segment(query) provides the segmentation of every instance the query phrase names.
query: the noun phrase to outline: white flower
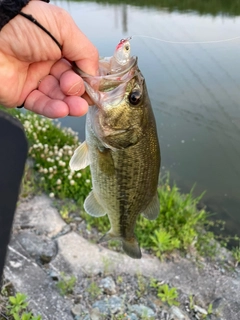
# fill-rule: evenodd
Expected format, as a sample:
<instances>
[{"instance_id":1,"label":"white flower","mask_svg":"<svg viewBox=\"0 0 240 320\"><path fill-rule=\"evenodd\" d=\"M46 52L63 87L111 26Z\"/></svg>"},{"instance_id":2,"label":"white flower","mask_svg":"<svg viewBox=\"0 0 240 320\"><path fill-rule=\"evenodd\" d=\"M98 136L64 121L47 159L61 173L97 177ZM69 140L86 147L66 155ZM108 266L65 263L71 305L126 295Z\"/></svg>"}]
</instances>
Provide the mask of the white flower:
<instances>
[{"instance_id":1,"label":"white flower","mask_svg":"<svg viewBox=\"0 0 240 320\"><path fill-rule=\"evenodd\" d=\"M59 162L59 166L60 166L64 167L66 164L66 163L60 160Z\"/></svg>"},{"instance_id":2,"label":"white flower","mask_svg":"<svg viewBox=\"0 0 240 320\"><path fill-rule=\"evenodd\" d=\"M61 179L58 179L56 182L56 184L60 185L61 183Z\"/></svg>"},{"instance_id":3,"label":"white flower","mask_svg":"<svg viewBox=\"0 0 240 320\"><path fill-rule=\"evenodd\" d=\"M48 170L50 171L48 172L53 172L53 168L51 167L50 166Z\"/></svg>"},{"instance_id":4,"label":"white flower","mask_svg":"<svg viewBox=\"0 0 240 320\"><path fill-rule=\"evenodd\" d=\"M70 185L74 185L75 183L75 181L74 180L70 180Z\"/></svg>"},{"instance_id":5,"label":"white flower","mask_svg":"<svg viewBox=\"0 0 240 320\"><path fill-rule=\"evenodd\" d=\"M89 183L91 182L90 179L85 179L87 180L84 182Z\"/></svg>"},{"instance_id":6,"label":"white flower","mask_svg":"<svg viewBox=\"0 0 240 320\"><path fill-rule=\"evenodd\" d=\"M50 198L54 198L55 194L54 196L54 193L50 193L49 196Z\"/></svg>"},{"instance_id":7,"label":"white flower","mask_svg":"<svg viewBox=\"0 0 240 320\"><path fill-rule=\"evenodd\" d=\"M72 150L68 150L68 154L70 157L73 153L73 151Z\"/></svg>"},{"instance_id":8,"label":"white flower","mask_svg":"<svg viewBox=\"0 0 240 320\"><path fill-rule=\"evenodd\" d=\"M46 168L44 168L43 171L45 174L48 173L48 169Z\"/></svg>"},{"instance_id":9,"label":"white flower","mask_svg":"<svg viewBox=\"0 0 240 320\"><path fill-rule=\"evenodd\" d=\"M79 179L82 175L79 171L76 175Z\"/></svg>"}]
</instances>

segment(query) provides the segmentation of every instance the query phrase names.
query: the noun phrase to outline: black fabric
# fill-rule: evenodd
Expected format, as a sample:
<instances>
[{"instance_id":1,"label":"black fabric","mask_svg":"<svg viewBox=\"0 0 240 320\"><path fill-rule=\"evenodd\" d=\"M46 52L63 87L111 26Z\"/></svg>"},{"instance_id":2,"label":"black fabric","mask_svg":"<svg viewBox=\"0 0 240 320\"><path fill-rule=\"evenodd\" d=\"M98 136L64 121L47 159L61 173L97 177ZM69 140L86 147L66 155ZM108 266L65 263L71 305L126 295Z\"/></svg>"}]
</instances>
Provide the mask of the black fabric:
<instances>
[{"instance_id":1,"label":"black fabric","mask_svg":"<svg viewBox=\"0 0 240 320\"><path fill-rule=\"evenodd\" d=\"M30 0L0 0L0 30L12 19L22 10L22 8L28 4Z\"/></svg>"},{"instance_id":2,"label":"black fabric","mask_svg":"<svg viewBox=\"0 0 240 320\"><path fill-rule=\"evenodd\" d=\"M12 224L18 196L21 181L27 156L28 146L23 127L20 122L4 112L0 111L0 184L0 282L7 250L7 246L9 241L11 228Z\"/></svg>"},{"instance_id":3,"label":"black fabric","mask_svg":"<svg viewBox=\"0 0 240 320\"><path fill-rule=\"evenodd\" d=\"M23 7L24 7L28 4L30 0L0 0L0 30L12 19L17 15L19 14ZM44 2L48 3L51 1L49 0L41 0Z\"/></svg>"}]
</instances>

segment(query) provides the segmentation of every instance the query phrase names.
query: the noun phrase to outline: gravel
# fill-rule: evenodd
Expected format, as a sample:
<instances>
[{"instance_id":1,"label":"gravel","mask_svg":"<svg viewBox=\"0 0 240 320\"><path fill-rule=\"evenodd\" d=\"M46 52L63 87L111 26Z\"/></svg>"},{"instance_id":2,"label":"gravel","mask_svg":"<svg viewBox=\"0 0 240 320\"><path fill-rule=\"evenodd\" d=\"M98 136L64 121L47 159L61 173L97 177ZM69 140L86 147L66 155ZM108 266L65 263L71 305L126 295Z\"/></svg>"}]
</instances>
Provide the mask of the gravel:
<instances>
[{"instance_id":1,"label":"gravel","mask_svg":"<svg viewBox=\"0 0 240 320\"><path fill-rule=\"evenodd\" d=\"M189 259L176 255L163 263L143 250L143 258L138 261L130 258L120 252L113 251L104 246L97 245L93 243L99 236L96 230L88 232L84 221L78 218L68 225L61 219L59 214L49 198L45 196L38 196L18 204L9 251L4 272L5 276L13 285L15 290L26 294L29 298L29 305L34 314L42 314L42 320L106 320L110 319L123 320L149 319L166 320L192 320L205 318L209 320L240 320L240 272L226 262L212 263L203 259L200 266ZM169 305L161 301L157 295L157 289L150 286L150 282L153 277L159 283L165 283L177 289L179 305ZM57 285L64 272L65 278L76 277L76 283L64 297L60 295ZM207 315L209 308L212 304L212 314Z\"/></svg>"}]
</instances>

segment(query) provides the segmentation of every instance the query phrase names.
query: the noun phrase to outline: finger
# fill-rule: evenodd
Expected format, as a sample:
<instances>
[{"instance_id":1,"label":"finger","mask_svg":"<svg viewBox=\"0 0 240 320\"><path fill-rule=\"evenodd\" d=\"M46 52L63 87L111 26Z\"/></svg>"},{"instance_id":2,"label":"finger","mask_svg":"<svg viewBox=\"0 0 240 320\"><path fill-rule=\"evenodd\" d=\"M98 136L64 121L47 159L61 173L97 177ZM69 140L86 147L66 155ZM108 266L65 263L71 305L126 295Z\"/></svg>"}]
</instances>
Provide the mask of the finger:
<instances>
[{"instance_id":1,"label":"finger","mask_svg":"<svg viewBox=\"0 0 240 320\"><path fill-rule=\"evenodd\" d=\"M50 73L56 78L60 81L60 87L64 94L69 95L81 95L83 94L85 90L83 81L81 77L75 73L72 69L72 65L65 59L61 59L60 61L56 62L52 68Z\"/></svg>"},{"instance_id":2,"label":"finger","mask_svg":"<svg viewBox=\"0 0 240 320\"><path fill-rule=\"evenodd\" d=\"M51 76L52 75L59 80L62 74L67 71L72 69L72 66L70 62L63 58L56 62L52 67L50 71Z\"/></svg>"},{"instance_id":3,"label":"finger","mask_svg":"<svg viewBox=\"0 0 240 320\"><path fill-rule=\"evenodd\" d=\"M63 100L66 97L60 88L59 82L55 77L51 75L47 75L45 78L40 81L38 88L38 90L45 94L47 96L53 99Z\"/></svg>"},{"instance_id":4,"label":"finger","mask_svg":"<svg viewBox=\"0 0 240 320\"><path fill-rule=\"evenodd\" d=\"M50 98L43 93L38 90L35 90L30 93L25 102L24 107L29 110L38 114L44 115L49 118L62 118L68 115L77 116L81 116L86 113L88 109L88 105L86 101L80 97L73 96L65 97L63 101L61 100L54 100Z\"/></svg>"},{"instance_id":5,"label":"finger","mask_svg":"<svg viewBox=\"0 0 240 320\"><path fill-rule=\"evenodd\" d=\"M60 86L62 91L67 95L73 95L80 96L85 92L85 88L84 83L81 77L78 75L72 70L69 70L62 74L62 75L60 79Z\"/></svg>"},{"instance_id":6,"label":"finger","mask_svg":"<svg viewBox=\"0 0 240 320\"><path fill-rule=\"evenodd\" d=\"M69 114L69 110L68 106L64 101L60 100L54 100L50 98L43 93L38 90L35 90L30 93L25 102L24 105L25 108L35 113L43 115L49 118L61 118L66 116Z\"/></svg>"},{"instance_id":7,"label":"finger","mask_svg":"<svg viewBox=\"0 0 240 320\"><path fill-rule=\"evenodd\" d=\"M69 115L72 116L78 117L82 116L86 114L88 110L88 104L86 100L80 97L76 96L69 96L64 99L65 104L66 102L69 108Z\"/></svg>"}]
</instances>

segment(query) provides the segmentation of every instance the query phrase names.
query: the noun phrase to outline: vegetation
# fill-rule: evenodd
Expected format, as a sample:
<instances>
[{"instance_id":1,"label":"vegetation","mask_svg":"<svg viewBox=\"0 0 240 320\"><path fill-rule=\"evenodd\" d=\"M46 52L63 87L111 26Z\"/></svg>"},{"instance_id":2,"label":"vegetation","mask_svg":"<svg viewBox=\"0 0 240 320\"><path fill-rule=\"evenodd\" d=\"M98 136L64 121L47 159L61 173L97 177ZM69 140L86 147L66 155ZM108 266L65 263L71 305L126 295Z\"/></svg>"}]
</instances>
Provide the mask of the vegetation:
<instances>
[{"instance_id":1,"label":"vegetation","mask_svg":"<svg viewBox=\"0 0 240 320\"><path fill-rule=\"evenodd\" d=\"M51 197L65 200L69 199L68 204L61 207L60 211L63 218L68 222L70 221L69 214L74 211L81 213L82 218L86 220L88 229L95 227L102 233L106 233L110 228L109 220L107 216L97 218L87 215L82 209L83 202L91 189L91 179L90 172L88 168L79 172L71 172L69 166L69 161L74 151L79 144L77 134L70 129L65 128L61 129L59 123L30 113L21 113L13 109L12 113L21 121L25 129L29 143L29 155L33 160L33 167L27 169L28 178L25 177L24 182L28 189L32 190L33 186L38 185L40 189L47 193ZM158 191L161 202L160 214L156 220L150 221L144 218L140 215L137 223L135 232L141 247L145 248L153 253L162 260L169 253L177 249L183 252L212 256L216 255L217 246L213 246L214 240L214 233L205 230L209 224L208 214L204 209L200 210L197 207L202 195L195 198L192 189L189 194L181 194L176 184L170 187L169 176L161 179L161 184ZM33 176L31 170L35 171L35 176L37 180L33 181ZM240 259L235 251L236 261ZM116 241L110 245L116 247Z\"/></svg>"},{"instance_id":2,"label":"vegetation","mask_svg":"<svg viewBox=\"0 0 240 320\"><path fill-rule=\"evenodd\" d=\"M150 286L156 289L158 298L163 302L166 302L169 306L176 305L176 306L179 305L179 302L177 301L178 295L177 289L175 287L169 288L170 287L166 284L159 284L155 279L151 279Z\"/></svg>"},{"instance_id":3,"label":"vegetation","mask_svg":"<svg viewBox=\"0 0 240 320\"><path fill-rule=\"evenodd\" d=\"M61 280L58 281L57 286L57 287L59 291L62 296L72 293L77 280L78 279L74 276L68 276L63 273L61 273Z\"/></svg>"},{"instance_id":4,"label":"vegetation","mask_svg":"<svg viewBox=\"0 0 240 320\"><path fill-rule=\"evenodd\" d=\"M176 0L93 0L98 3L122 4L126 4L136 6L140 6L153 7L159 9L169 10L170 12L175 11L185 12L194 11L200 14L210 14L214 16L219 14L226 15L235 16L240 15L240 5L239 1L231 0L197 0L199 1L193 0L184 0L180 1Z\"/></svg>"},{"instance_id":5,"label":"vegetation","mask_svg":"<svg viewBox=\"0 0 240 320\"><path fill-rule=\"evenodd\" d=\"M94 299L98 297L101 293L102 292L98 285L94 282L91 282L87 289L86 290L90 295L92 299Z\"/></svg>"},{"instance_id":6,"label":"vegetation","mask_svg":"<svg viewBox=\"0 0 240 320\"><path fill-rule=\"evenodd\" d=\"M0 319L17 320L41 320L42 318L40 315L36 316L33 315L33 313L28 311L28 307L27 296L24 294L20 293L16 293L16 295L14 296L10 296L8 297L8 301L6 304L5 311L4 308L1 308L0 313ZM6 292L1 291L1 299L2 299L6 296Z\"/></svg>"}]
</instances>

